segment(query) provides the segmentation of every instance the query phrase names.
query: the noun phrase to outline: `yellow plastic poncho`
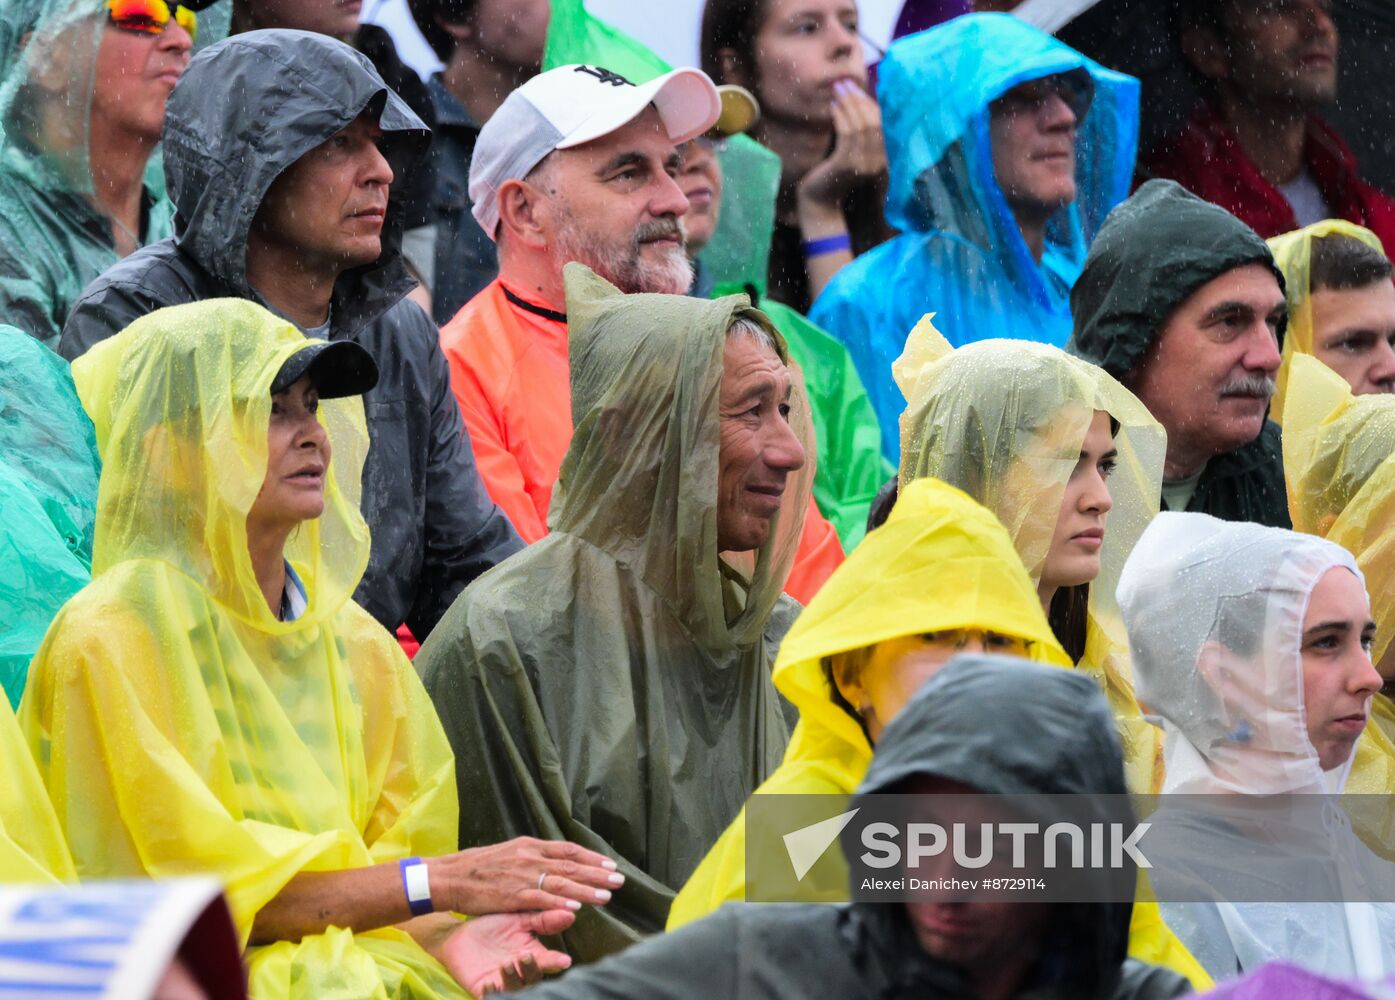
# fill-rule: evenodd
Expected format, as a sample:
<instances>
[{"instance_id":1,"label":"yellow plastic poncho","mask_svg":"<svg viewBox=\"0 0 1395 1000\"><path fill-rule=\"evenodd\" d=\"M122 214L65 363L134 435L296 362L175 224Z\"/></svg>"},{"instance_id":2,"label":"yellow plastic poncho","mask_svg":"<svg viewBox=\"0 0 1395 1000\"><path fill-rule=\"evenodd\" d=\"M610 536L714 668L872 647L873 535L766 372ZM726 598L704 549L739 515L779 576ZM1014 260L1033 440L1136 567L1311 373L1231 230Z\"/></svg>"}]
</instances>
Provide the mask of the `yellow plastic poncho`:
<instances>
[{"instance_id":1,"label":"yellow plastic poncho","mask_svg":"<svg viewBox=\"0 0 1395 1000\"><path fill-rule=\"evenodd\" d=\"M906 491L884 525L870 533L828 580L783 639L773 673L775 687L799 710L800 718L779 768L757 790L757 794L850 795L865 776L873 751L861 724L836 703L822 663L824 657L905 636L958 628L981 628L1030 640L1034 659L1065 666L1070 662L1051 632L1036 594L1006 533L993 515L956 488L925 479ZM670 930L709 914L725 902L746 898L746 842L744 809L708 854L675 899L667 924ZM846 873L826 881L845 899Z\"/></svg>"},{"instance_id":2,"label":"yellow plastic poncho","mask_svg":"<svg viewBox=\"0 0 1395 1000\"><path fill-rule=\"evenodd\" d=\"M885 524L867 535L806 608L783 641L774 671L774 685L799 709L800 718L781 766L757 789L757 794L850 795L864 779L873 750L860 724L835 702L822 664L824 657L903 636L957 628L979 628L1028 639L1034 660L1066 667L1071 663L1050 629L1036 592L1006 531L995 516L960 490L933 479L920 479L906 486ZM744 900L747 888L745 810L722 836L675 899L668 921L668 931L706 916L727 902ZM1130 955L1169 967L1204 989L1212 981L1163 924L1155 902L1135 903L1130 934ZM820 877L817 870L800 883L814 902L846 897L846 869ZM820 895L818 885L830 885L838 895ZM839 852L828 852L825 861L842 864Z\"/></svg>"},{"instance_id":3,"label":"yellow plastic poncho","mask_svg":"<svg viewBox=\"0 0 1395 1000\"><path fill-rule=\"evenodd\" d=\"M285 552L308 592L308 607L296 621L277 621L258 587L247 546L246 517L268 468L269 386L284 360L307 344L299 330L247 301L214 300L155 311L74 363L75 382L95 428L104 469L99 488L92 582L62 607L34 661L20 719L83 878L214 874L222 879L244 943L256 914L297 872L338 870L453 850L457 816L452 758L429 700L393 638L350 599L368 558L369 535L357 502L368 437L358 398L322 401L319 413L333 447L322 517L299 526ZM339 929L248 951L251 991L258 998L463 996L448 973L400 930L387 928L362 935Z\"/></svg>"},{"instance_id":4,"label":"yellow plastic poncho","mask_svg":"<svg viewBox=\"0 0 1395 1000\"><path fill-rule=\"evenodd\" d=\"M62 832L32 758L7 700L0 696L0 884L26 882L73 881L76 875Z\"/></svg>"},{"instance_id":5,"label":"yellow plastic poncho","mask_svg":"<svg viewBox=\"0 0 1395 1000\"><path fill-rule=\"evenodd\" d=\"M1283 451L1290 511L1295 529L1326 538L1352 552L1365 577L1377 628L1372 653L1373 663L1395 669L1395 479L1395 396L1353 394L1347 382L1316 359L1296 354L1290 362ZM1395 790L1395 707L1387 696L1377 693L1372 702L1370 720L1361 740L1346 791L1355 794L1387 795ZM1391 836L1384 832L1367 843L1391 843Z\"/></svg>"},{"instance_id":6,"label":"yellow plastic poncho","mask_svg":"<svg viewBox=\"0 0 1395 1000\"><path fill-rule=\"evenodd\" d=\"M1331 236L1343 236L1358 240L1383 253L1383 247L1378 237L1368 229L1344 220L1329 219L1271 238L1267 242L1274 256L1276 265L1284 274L1288 316L1282 349L1282 362L1276 379L1277 385L1270 411L1270 418L1287 427L1284 416L1293 358L1298 355L1312 356L1314 352L1311 291L1311 258L1313 241Z\"/></svg>"},{"instance_id":7,"label":"yellow plastic poncho","mask_svg":"<svg viewBox=\"0 0 1395 1000\"><path fill-rule=\"evenodd\" d=\"M927 475L960 487L994 513L1006 528L1035 585L1042 572L1064 492L1096 409L1106 411L1118 422L1116 470L1108 483L1114 506L1108 516L1099 577L1090 585L1085 650L1077 665L1102 684L1118 724L1130 791L1146 794L1161 789L1163 732L1143 719L1134 693L1127 638L1114 596L1121 569L1134 543L1158 511L1166 432L1133 395L1103 370L1049 345L1012 340L984 340L953 349L926 316L912 331L893 372L908 403L902 418L901 487Z\"/></svg>"}]
</instances>

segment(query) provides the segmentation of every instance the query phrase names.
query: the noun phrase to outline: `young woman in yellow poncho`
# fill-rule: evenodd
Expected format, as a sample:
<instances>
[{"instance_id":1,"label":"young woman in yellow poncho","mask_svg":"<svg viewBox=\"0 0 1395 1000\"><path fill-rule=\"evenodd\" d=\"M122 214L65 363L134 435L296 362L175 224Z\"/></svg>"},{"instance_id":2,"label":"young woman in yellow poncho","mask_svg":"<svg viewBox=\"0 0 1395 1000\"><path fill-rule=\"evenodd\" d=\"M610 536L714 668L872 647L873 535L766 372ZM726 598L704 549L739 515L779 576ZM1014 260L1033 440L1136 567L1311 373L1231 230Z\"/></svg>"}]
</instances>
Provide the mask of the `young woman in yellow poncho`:
<instances>
[{"instance_id":1,"label":"young woman in yellow poncho","mask_svg":"<svg viewBox=\"0 0 1395 1000\"><path fill-rule=\"evenodd\" d=\"M569 925L579 900L595 901L615 874L604 858L571 845L520 841L455 854L457 811L452 757L429 700L392 637L350 599L368 558L369 536L357 502L367 439L360 394L378 376L370 356L351 341L309 342L295 327L247 301L214 300L155 312L89 352L73 366L79 395L93 421L104 468L99 487L92 581L61 609L34 660L19 719L83 879L213 873L221 878L247 951L251 991L260 1000L295 997L455 998L565 967L569 960L537 942ZM464 922L452 913L493 914Z\"/></svg>"},{"instance_id":2,"label":"young woman in yellow poncho","mask_svg":"<svg viewBox=\"0 0 1395 1000\"><path fill-rule=\"evenodd\" d=\"M1283 451L1290 510L1295 530L1327 538L1353 553L1366 579L1377 629L1370 656L1386 685L1371 700L1369 721L1360 741L1345 791L1352 795L1388 797L1395 788L1395 701L1395 577L1395 395L1356 395L1342 378L1314 358L1298 355L1291 358L1285 412ZM1355 828L1372 849L1388 857L1395 856L1395 815L1366 808L1376 800L1361 802L1362 812L1352 817Z\"/></svg>"},{"instance_id":3,"label":"young woman in yellow poncho","mask_svg":"<svg viewBox=\"0 0 1395 1000\"><path fill-rule=\"evenodd\" d=\"M908 485L885 523L868 534L800 616L783 641L774 671L774 685L800 710L800 717L783 762L756 794L849 795L866 773L876 738L918 687L954 654L963 650L1007 652L1066 667L1070 661L1049 627L1035 589L1003 527L991 513L957 489L929 478ZM675 899L667 926L671 930L707 915L726 902L747 898L745 812L728 828ZM1154 903L1135 907L1131 954L1164 964L1189 977L1200 988L1210 981L1160 923ZM846 873L819 869L838 852L830 852L799 884L810 901L846 898Z\"/></svg>"},{"instance_id":4,"label":"young woman in yellow poncho","mask_svg":"<svg viewBox=\"0 0 1395 1000\"><path fill-rule=\"evenodd\" d=\"M1270 418L1282 424L1294 356L1311 355L1343 377L1357 394L1388 393L1395 390L1395 285L1391 282L1392 266L1374 232L1349 222L1331 218L1267 240L1284 280L1289 316L1284 336L1282 358Z\"/></svg>"}]
</instances>

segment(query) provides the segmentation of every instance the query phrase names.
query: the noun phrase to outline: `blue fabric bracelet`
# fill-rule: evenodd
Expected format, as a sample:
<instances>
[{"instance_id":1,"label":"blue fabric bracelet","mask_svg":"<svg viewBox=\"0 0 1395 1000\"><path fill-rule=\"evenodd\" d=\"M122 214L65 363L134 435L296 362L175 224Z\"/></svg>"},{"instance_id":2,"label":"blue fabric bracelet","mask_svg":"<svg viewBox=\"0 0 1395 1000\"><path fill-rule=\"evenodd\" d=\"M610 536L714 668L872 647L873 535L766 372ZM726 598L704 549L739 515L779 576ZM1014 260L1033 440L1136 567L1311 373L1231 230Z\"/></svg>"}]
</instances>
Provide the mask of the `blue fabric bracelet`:
<instances>
[{"instance_id":1,"label":"blue fabric bracelet","mask_svg":"<svg viewBox=\"0 0 1395 1000\"><path fill-rule=\"evenodd\" d=\"M413 917L435 912L430 893L426 867L418 856L398 861L405 894Z\"/></svg>"},{"instance_id":2,"label":"blue fabric bracelet","mask_svg":"<svg viewBox=\"0 0 1395 1000\"><path fill-rule=\"evenodd\" d=\"M850 236L846 233L814 240L803 241L801 247L806 258L842 251L851 251L851 243Z\"/></svg>"}]
</instances>

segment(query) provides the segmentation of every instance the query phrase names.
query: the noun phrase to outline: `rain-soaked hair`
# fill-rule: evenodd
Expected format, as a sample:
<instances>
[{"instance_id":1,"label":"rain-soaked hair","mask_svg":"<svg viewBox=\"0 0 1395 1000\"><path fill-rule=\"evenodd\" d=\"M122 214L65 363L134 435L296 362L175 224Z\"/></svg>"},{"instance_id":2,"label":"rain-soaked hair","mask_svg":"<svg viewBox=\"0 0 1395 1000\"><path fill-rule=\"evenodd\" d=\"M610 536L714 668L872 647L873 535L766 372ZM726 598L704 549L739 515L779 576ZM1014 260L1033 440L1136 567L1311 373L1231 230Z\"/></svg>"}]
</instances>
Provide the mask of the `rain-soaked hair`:
<instances>
[{"instance_id":1,"label":"rain-soaked hair","mask_svg":"<svg viewBox=\"0 0 1395 1000\"><path fill-rule=\"evenodd\" d=\"M1358 239L1343 235L1332 235L1312 240L1309 288L1310 292L1322 289L1339 290L1359 289L1391 277L1393 268L1390 260L1379 250Z\"/></svg>"}]
</instances>

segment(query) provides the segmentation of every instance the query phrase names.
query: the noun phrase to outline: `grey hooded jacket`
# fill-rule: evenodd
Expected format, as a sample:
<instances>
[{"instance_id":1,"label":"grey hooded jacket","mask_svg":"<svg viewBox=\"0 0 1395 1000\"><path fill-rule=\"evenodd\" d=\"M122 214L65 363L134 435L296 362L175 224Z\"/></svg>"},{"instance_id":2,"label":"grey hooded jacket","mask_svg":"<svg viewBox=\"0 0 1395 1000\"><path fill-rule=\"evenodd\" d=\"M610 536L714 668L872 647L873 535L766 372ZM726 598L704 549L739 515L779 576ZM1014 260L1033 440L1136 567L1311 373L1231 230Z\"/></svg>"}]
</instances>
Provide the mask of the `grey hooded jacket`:
<instances>
[{"instance_id":1,"label":"grey hooded jacket","mask_svg":"<svg viewBox=\"0 0 1395 1000\"><path fill-rule=\"evenodd\" d=\"M922 951L901 904L732 904L712 915L525 994L537 1000L691 1000L717 996L733 1000L793 1000L816 996L863 1000L975 997L974 988L959 969ZM883 733L857 797L891 791L915 775L936 775L994 794L1125 793L1123 763L1108 705L1094 681L1082 674L998 656L959 656L926 683ZM1126 958L1131 905L1097 903L1064 906L1048 926L1042 962L1017 995L1024 1000L1160 1000L1190 993L1189 984L1175 973ZM844 830L845 841L858 828Z\"/></svg>"},{"instance_id":2,"label":"grey hooded jacket","mask_svg":"<svg viewBox=\"0 0 1395 1000\"><path fill-rule=\"evenodd\" d=\"M335 39L303 31L269 30L245 33L211 46L193 60L168 102L163 138L167 187L176 207L175 236L142 249L105 271L78 299L63 330L59 352L71 360L141 316L166 306L219 297L239 297L267 304L247 282L246 247L251 222L273 180L305 153L343 129L365 110L377 115L396 186L425 155L430 135L425 125L383 81L367 58ZM377 262L342 273L332 294L330 339L354 339L375 358L380 382L363 398L371 442L362 481L362 509L373 535L370 562L354 598L389 630L405 621L420 640L425 638L461 590L473 579L522 547L519 537L483 488L439 347L437 328L422 309L403 297L414 285L399 254L403 218L391 198Z\"/></svg>"}]
</instances>

